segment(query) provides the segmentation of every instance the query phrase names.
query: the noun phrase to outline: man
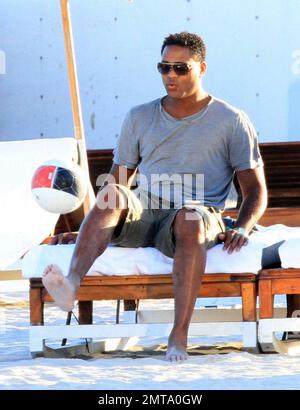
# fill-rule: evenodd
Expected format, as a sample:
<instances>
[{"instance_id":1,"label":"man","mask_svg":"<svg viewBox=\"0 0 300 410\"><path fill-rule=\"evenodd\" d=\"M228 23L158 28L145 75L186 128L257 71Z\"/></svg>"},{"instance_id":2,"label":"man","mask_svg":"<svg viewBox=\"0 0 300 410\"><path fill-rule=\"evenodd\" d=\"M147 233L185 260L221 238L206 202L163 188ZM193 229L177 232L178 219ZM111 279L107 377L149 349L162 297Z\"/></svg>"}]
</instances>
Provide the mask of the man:
<instances>
[{"instance_id":1,"label":"man","mask_svg":"<svg viewBox=\"0 0 300 410\"><path fill-rule=\"evenodd\" d=\"M168 36L161 47L162 59L158 66L167 95L161 99L133 108L125 119L114 155L114 161L108 182L100 189L97 199L97 204L85 218L80 229L68 275L65 279L56 265L49 265L44 274L43 283L58 305L67 312L73 308L75 295L82 279L96 258L105 250L109 243L119 246L137 247L142 246L153 246L174 259L173 273L174 285L175 314L174 325L169 338L166 358L170 361L181 361L187 359L186 353L188 329L205 267L206 251L220 240L224 242L224 249L230 253L240 250L248 241L248 234L266 209L267 197L263 169L254 128L243 112L206 93L202 85L202 79L206 71L205 46L202 39L194 34L184 32ZM226 231L220 216L235 173L241 187L243 199L235 227ZM178 181L173 184L172 197L162 194L161 184L174 174L183 178L183 188ZM130 183L138 168L140 174L138 191L129 190ZM198 175L204 175L204 204L199 181ZM184 176L191 176L194 182L185 184ZM158 183L152 179L153 174L162 176ZM71 240L70 233L65 240Z\"/></svg>"}]
</instances>

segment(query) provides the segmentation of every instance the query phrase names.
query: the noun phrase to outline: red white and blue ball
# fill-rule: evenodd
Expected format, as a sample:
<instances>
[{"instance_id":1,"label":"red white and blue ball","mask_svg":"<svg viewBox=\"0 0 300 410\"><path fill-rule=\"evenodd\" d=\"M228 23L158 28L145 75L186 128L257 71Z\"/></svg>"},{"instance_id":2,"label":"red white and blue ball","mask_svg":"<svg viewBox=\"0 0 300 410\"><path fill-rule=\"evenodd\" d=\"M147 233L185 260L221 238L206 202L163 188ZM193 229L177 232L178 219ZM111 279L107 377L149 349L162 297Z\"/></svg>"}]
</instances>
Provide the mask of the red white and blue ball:
<instances>
[{"instance_id":1,"label":"red white and blue ball","mask_svg":"<svg viewBox=\"0 0 300 410\"><path fill-rule=\"evenodd\" d=\"M52 213L61 214L67 214L77 209L82 204L87 192L87 186L86 179L82 170L78 165L73 162L67 164L56 160L52 160L45 163L38 167L33 176L31 186L33 196L35 200L43 209Z\"/></svg>"}]
</instances>

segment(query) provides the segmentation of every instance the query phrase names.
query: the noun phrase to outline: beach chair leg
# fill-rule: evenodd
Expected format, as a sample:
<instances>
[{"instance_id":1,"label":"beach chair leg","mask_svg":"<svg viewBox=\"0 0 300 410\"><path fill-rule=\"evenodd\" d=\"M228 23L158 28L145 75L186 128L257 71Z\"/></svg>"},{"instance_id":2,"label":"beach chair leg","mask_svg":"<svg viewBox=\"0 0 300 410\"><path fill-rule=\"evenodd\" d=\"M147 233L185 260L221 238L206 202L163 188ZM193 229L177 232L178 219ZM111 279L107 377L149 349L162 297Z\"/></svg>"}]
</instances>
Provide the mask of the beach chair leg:
<instances>
[{"instance_id":1,"label":"beach chair leg","mask_svg":"<svg viewBox=\"0 0 300 410\"><path fill-rule=\"evenodd\" d=\"M83 324L81 325L88 324L93 324L93 301L80 301L78 302L79 320L79 324Z\"/></svg>"},{"instance_id":2,"label":"beach chair leg","mask_svg":"<svg viewBox=\"0 0 300 410\"><path fill-rule=\"evenodd\" d=\"M288 294L286 295L287 299L287 317L299 317L300 311L300 295L296 294Z\"/></svg>"},{"instance_id":3,"label":"beach chair leg","mask_svg":"<svg viewBox=\"0 0 300 410\"><path fill-rule=\"evenodd\" d=\"M30 288L30 322L31 326L39 326L44 324L44 305L42 297L42 289L40 288Z\"/></svg>"},{"instance_id":4,"label":"beach chair leg","mask_svg":"<svg viewBox=\"0 0 300 410\"><path fill-rule=\"evenodd\" d=\"M139 300L124 300L124 306L123 319L123 323L137 323L138 308L139 304Z\"/></svg>"},{"instance_id":5,"label":"beach chair leg","mask_svg":"<svg viewBox=\"0 0 300 410\"><path fill-rule=\"evenodd\" d=\"M259 353L258 340L258 336L257 323L256 321L254 322L243 322L243 332L242 336L243 340L243 349L248 352L253 353Z\"/></svg>"},{"instance_id":6,"label":"beach chair leg","mask_svg":"<svg viewBox=\"0 0 300 410\"><path fill-rule=\"evenodd\" d=\"M41 336L34 331L37 329L35 326L32 326L29 331L29 342L30 352L33 358L34 357L42 356L44 351L45 341L40 337Z\"/></svg>"},{"instance_id":7,"label":"beach chair leg","mask_svg":"<svg viewBox=\"0 0 300 410\"><path fill-rule=\"evenodd\" d=\"M255 322L256 320L256 284L254 283L242 283L241 286L242 303L242 307L243 321L251 321Z\"/></svg>"}]
</instances>

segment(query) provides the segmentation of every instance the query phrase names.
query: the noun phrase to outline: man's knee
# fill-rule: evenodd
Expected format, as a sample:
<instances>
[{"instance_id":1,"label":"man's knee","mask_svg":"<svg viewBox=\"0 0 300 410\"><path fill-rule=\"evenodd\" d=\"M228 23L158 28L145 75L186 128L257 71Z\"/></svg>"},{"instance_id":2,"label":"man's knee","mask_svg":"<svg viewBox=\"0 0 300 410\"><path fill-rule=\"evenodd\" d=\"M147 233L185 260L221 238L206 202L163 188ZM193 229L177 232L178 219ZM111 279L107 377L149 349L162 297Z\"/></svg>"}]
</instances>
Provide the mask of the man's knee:
<instances>
[{"instance_id":1,"label":"man's knee","mask_svg":"<svg viewBox=\"0 0 300 410\"><path fill-rule=\"evenodd\" d=\"M108 184L99 189L96 199L96 204L98 208L104 210L104 209L119 210L126 210L128 206L128 197L125 186L124 189L118 185L114 184Z\"/></svg>"},{"instance_id":2,"label":"man's knee","mask_svg":"<svg viewBox=\"0 0 300 410\"><path fill-rule=\"evenodd\" d=\"M186 243L191 242L195 243L195 240L201 244L205 239L205 227L203 217L200 216L196 211L192 210L185 209L181 209L177 214L174 223L174 233L176 241L182 241Z\"/></svg>"}]
</instances>

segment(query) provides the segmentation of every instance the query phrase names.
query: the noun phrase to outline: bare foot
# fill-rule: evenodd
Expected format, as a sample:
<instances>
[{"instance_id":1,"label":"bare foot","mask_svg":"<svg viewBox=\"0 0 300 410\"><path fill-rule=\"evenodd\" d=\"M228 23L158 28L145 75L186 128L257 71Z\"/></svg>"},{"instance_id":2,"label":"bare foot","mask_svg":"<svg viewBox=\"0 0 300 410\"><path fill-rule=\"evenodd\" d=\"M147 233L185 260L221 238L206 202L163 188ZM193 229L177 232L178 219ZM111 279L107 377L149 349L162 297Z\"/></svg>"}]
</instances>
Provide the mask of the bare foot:
<instances>
[{"instance_id":1,"label":"bare foot","mask_svg":"<svg viewBox=\"0 0 300 410\"><path fill-rule=\"evenodd\" d=\"M181 362L187 360L189 356L188 355L186 351L186 347L185 347L180 343L174 343L170 345L170 342L169 344L166 355L165 360L172 362Z\"/></svg>"},{"instance_id":2,"label":"bare foot","mask_svg":"<svg viewBox=\"0 0 300 410\"><path fill-rule=\"evenodd\" d=\"M42 282L45 287L50 295L54 300L56 305L65 311L69 312L74 308L75 294L75 290L68 278L64 277L60 268L56 264L52 264L47 266L43 274Z\"/></svg>"}]
</instances>

